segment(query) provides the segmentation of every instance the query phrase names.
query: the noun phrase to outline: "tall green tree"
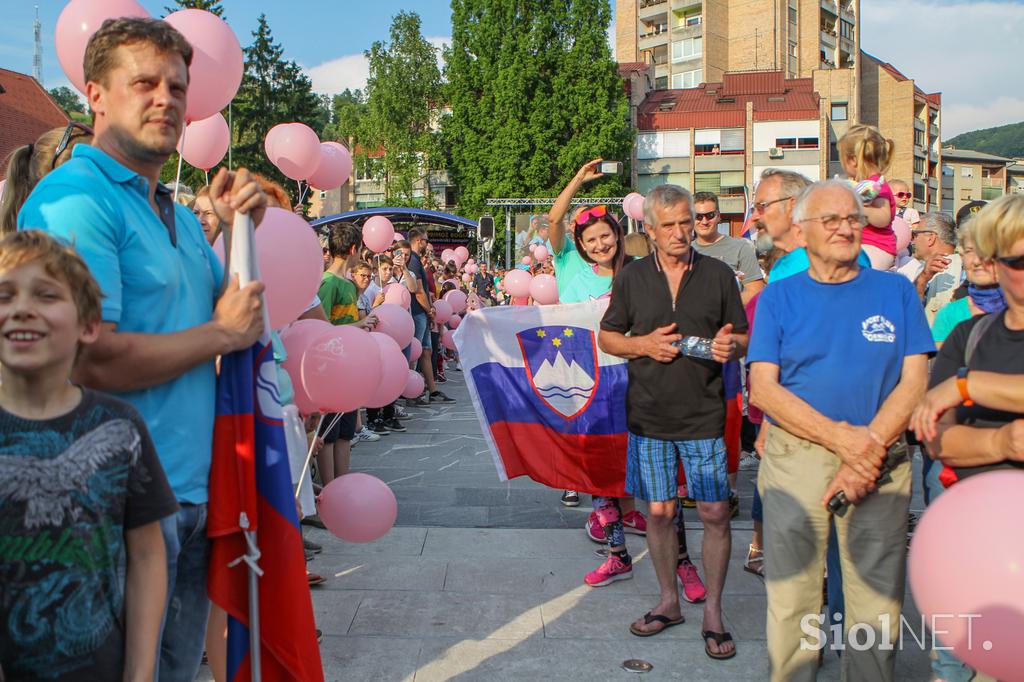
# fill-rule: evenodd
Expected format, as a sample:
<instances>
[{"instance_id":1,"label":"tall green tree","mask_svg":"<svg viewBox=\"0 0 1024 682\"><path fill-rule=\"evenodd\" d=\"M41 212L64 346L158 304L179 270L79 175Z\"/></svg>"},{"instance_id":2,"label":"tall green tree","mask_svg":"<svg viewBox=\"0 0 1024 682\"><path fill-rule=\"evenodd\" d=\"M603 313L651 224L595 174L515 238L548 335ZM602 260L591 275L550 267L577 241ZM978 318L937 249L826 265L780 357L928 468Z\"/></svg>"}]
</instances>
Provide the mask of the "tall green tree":
<instances>
[{"instance_id":1,"label":"tall green tree","mask_svg":"<svg viewBox=\"0 0 1024 682\"><path fill-rule=\"evenodd\" d=\"M342 93L334 95L331 99L331 121L325 129L324 138L341 142L347 142L348 138L356 135L363 118L368 110L364 94L360 89L346 89Z\"/></svg>"},{"instance_id":2,"label":"tall green tree","mask_svg":"<svg viewBox=\"0 0 1024 682\"><path fill-rule=\"evenodd\" d=\"M174 0L177 6L165 6L165 13L169 14L182 9L198 9L208 11L222 18L225 18L222 3L218 0Z\"/></svg>"},{"instance_id":3,"label":"tall green tree","mask_svg":"<svg viewBox=\"0 0 1024 682\"><path fill-rule=\"evenodd\" d=\"M555 196L584 162L595 157L628 161L632 138L625 89L606 39L612 16L608 0L452 0L452 44L445 54L446 93L452 114L444 119L443 136L449 171L458 188L460 213L476 216L485 210L485 200L490 197ZM618 196L626 190L622 178L610 178L585 188L590 195Z\"/></svg>"},{"instance_id":4,"label":"tall green tree","mask_svg":"<svg viewBox=\"0 0 1024 682\"><path fill-rule=\"evenodd\" d=\"M84 104L77 92L66 86L59 86L48 91L50 95L54 100L64 111L70 115L74 112L83 114L86 112Z\"/></svg>"},{"instance_id":5,"label":"tall green tree","mask_svg":"<svg viewBox=\"0 0 1024 682\"><path fill-rule=\"evenodd\" d=\"M430 172L440 167L436 132L443 93L436 48L422 36L420 16L415 13L402 11L393 18L388 42L376 41L366 53L369 64L369 76L366 88L366 107L360 119L356 137L365 150L384 149L384 157L372 166L374 173L384 182L386 202L396 205L433 205L433 199L429 187ZM428 181L421 200L416 197L419 181Z\"/></svg>"}]
</instances>

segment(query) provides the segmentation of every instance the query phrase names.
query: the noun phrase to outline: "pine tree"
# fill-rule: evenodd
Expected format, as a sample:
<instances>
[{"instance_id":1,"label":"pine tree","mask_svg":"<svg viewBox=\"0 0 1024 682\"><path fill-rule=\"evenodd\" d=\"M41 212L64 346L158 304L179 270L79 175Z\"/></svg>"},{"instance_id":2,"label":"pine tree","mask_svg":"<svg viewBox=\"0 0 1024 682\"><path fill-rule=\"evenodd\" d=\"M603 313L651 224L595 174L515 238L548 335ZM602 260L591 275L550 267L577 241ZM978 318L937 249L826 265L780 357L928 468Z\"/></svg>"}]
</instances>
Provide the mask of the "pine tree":
<instances>
[{"instance_id":1,"label":"pine tree","mask_svg":"<svg viewBox=\"0 0 1024 682\"><path fill-rule=\"evenodd\" d=\"M219 0L174 0L177 6L175 7L169 7L165 6L165 12L169 14L182 9L198 9L208 11L225 20L222 4Z\"/></svg>"},{"instance_id":2,"label":"pine tree","mask_svg":"<svg viewBox=\"0 0 1024 682\"><path fill-rule=\"evenodd\" d=\"M393 18L389 43L378 41L365 53L369 63L365 111L361 113L357 137L365 152L383 147L385 156L373 167L384 183L387 203L394 205L433 205L433 199L429 187L430 170L437 168L440 161L436 141L436 128L442 96L441 75L437 63L437 50L421 35L421 21L418 14L402 11ZM416 186L422 178L427 181L422 200L418 198ZM363 157L356 161L366 163Z\"/></svg>"}]
</instances>

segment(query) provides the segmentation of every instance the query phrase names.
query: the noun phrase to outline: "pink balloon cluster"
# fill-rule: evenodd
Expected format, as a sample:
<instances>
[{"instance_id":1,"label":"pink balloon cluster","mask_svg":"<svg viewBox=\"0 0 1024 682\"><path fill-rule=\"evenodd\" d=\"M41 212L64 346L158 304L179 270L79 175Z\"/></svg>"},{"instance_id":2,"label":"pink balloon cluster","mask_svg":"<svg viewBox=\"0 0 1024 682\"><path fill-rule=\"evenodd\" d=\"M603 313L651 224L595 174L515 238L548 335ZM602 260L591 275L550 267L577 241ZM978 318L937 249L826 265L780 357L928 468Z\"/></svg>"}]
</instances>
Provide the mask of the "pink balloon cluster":
<instances>
[{"instance_id":1,"label":"pink balloon cluster","mask_svg":"<svg viewBox=\"0 0 1024 682\"><path fill-rule=\"evenodd\" d=\"M641 193L634 192L627 195L623 200L623 212L629 217L639 221L643 221L644 217L643 209L644 197Z\"/></svg>"}]
</instances>

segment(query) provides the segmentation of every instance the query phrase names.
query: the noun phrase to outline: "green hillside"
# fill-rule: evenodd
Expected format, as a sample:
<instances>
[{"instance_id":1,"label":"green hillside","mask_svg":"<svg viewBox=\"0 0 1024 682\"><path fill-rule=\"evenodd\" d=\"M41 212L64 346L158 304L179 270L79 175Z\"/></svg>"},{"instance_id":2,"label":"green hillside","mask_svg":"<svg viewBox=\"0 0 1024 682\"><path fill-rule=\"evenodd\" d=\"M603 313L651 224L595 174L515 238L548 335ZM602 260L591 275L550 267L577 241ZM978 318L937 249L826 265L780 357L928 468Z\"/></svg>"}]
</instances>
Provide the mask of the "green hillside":
<instances>
[{"instance_id":1,"label":"green hillside","mask_svg":"<svg viewBox=\"0 0 1024 682\"><path fill-rule=\"evenodd\" d=\"M960 134L944 142L945 145L952 145L958 148L990 153L1006 157L1024 157L1024 122L1020 122L986 129L978 130Z\"/></svg>"}]
</instances>

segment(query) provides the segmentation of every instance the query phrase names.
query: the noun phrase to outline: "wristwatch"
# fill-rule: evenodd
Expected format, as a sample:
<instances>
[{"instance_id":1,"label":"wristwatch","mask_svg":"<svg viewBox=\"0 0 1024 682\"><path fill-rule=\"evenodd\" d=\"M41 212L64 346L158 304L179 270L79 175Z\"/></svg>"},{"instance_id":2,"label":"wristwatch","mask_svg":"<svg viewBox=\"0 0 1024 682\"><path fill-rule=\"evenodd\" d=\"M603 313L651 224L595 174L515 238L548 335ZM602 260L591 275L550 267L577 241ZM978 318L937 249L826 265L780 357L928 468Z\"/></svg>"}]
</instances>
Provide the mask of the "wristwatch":
<instances>
[{"instance_id":1,"label":"wristwatch","mask_svg":"<svg viewBox=\"0 0 1024 682\"><path fill-rule=\"evenodd\" d=\"M969 369L966 367L961 367L957 370L956 379L956 383L963 402L963 406L970 406L974 405L974 401L971 398L968 391L967 380Z\"/></svg>"}]
</instances>

